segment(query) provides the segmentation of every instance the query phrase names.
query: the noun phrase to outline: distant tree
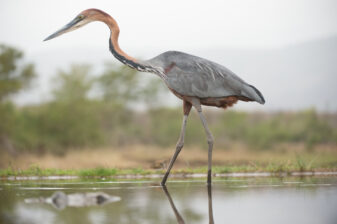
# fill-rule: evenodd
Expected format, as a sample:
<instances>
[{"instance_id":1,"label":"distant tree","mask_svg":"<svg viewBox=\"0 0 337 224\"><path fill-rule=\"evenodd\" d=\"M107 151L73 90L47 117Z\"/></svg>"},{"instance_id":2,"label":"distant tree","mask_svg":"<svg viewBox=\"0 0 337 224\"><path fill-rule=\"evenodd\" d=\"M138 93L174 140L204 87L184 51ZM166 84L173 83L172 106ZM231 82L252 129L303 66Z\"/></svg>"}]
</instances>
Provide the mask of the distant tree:
<instances>
[{"instance_id":1,"label":"distant tree","mask_svg":"<svg viewBox=\"0 0 337 224\"><path fill-rule=\"evenodd\" d=\"M16 93L26 87L29 86L30 82L36 75L33 64L23 64L22 61L23 57L23 53L15 48L4 45L0 45L0 101L2 101L12 94Z\"/></svg>"},{"instance_id":2,"label":"distant tree","mask_svg":"<svg viewBox=\"0 0 337 224\"><path fill-rule=\"evenodd\" d=\"M51 148L53 150L59 150L63 151L72 147L82 147L99 144L102 140L99 118L97 115L99 106L97 101L89 99L88 97L93 85L93 79L90 73L90 66L86 65L72 65L69 70L60 70L53 81L54 88L53 93L54 98L50 103L46 104L41 113L39 128L43 139L47 148Z\"/></svg>"},{"instance_id":3,"label":"distant tree","mask_svg":"<svg viewBox=\"0 0 337 224\"><path fill-rule=\"evenodd\" d=\"M15 48L0 44L0 150L3 149L7 151L12 154L15 154L16 150L12 140L12 138L16 131L16 114L15 107L9 102L4 102L12 95L18 92L24 88L28 87L32 79L36 76L33 64L23 64L23 53Z\"/></svg>"},{"instance_id":4,"label":"distant tree","mask_svg":"<svg viewBox=\"0 0 337 224\"><path fill-rule=\"evenodd\" d=\"M54 86L53 95L56 101L69 102L82 101L88 98L89 91L93 88L93 79L90 75L90 65L72 65L69 71L60 70L56 77L54 78L53 83Z\"/></svg>"}]
</instances>

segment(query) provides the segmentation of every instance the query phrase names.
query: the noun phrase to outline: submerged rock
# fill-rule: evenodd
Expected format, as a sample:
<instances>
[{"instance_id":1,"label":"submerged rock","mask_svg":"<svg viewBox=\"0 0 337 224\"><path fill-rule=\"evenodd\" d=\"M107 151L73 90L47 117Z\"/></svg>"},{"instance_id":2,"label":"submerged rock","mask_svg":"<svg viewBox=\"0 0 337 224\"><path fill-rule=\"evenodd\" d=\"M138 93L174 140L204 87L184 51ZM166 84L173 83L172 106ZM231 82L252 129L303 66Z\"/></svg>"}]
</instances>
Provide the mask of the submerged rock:
<instances>
[{"instance_id":1,"label":"submerged rock","mask_svg":"<svg viewBox=\"0 0 337 224\"><path fill-rule=\"evenodd\" d=\"M102 205L114 202L121 200L121 198L117 196L112 196L103 192L98 192L78 193L68 194L68 195L61 191L59 191L54 193L51 197L43 198L44 197L36 198L29 198L25 199L26 204L27 203L43 203L50 204L59 209L63 209L68 206L71 207L80 207L95 206Z\"/></svg>"}]
</instances>

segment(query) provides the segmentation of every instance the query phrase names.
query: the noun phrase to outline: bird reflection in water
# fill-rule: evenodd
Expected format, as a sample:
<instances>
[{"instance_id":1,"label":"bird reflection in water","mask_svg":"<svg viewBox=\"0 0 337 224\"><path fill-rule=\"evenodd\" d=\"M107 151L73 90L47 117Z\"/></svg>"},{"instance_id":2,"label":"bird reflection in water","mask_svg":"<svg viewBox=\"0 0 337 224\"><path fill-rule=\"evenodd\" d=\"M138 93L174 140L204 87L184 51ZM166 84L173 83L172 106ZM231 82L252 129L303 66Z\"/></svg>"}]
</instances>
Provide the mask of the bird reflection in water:
<instances>
[{"instance_id":1,"label":"bird reflection in water","mask_svg":"<svg viewBox=\"0 0 337 224\"><path fill-rule=\"evenodd\" d=\"M67 207L81 207L94 206L103 205L121 200L121 198L117 196L112 196L107 194L103 192L98 192L78 193L68 194L68 195L63 192L59 191L60 192L55 192L51 197L43 198L44 197L34 198L29 198L25 199L26 204L27 203L44 203L53 205L55 208L59 209L63 209Z\"/></svg>"},{"instance_id":2,"label":"bird reflection in water","mask_svg":"<svg viewBox=\"0 0 337 224\"><path fill-rule=\"evenodd\" d=\"M185 224L185 222L184 220L177 209L174 203L166 186L162 186L162 188L169 201L170 204L176 217L177 221L178 224ZM208 200L208 208L209 224L214 224L213 214L212 201L212 185L208 184L207 186Z\"/></svg>"}]
</instances>

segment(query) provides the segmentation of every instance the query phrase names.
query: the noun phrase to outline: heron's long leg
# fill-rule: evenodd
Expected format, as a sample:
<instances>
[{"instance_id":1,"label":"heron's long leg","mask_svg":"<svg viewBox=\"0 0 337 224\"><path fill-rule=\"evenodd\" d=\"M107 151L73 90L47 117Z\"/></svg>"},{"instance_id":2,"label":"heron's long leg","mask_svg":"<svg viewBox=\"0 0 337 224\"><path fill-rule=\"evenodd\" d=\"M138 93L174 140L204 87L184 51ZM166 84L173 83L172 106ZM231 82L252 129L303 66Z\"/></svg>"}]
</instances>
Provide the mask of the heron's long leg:
<instances>
[{"instance_id":1,"label":"heron's long leg","mask_svg":"<svg viewBox=\"0 0 337 224\"><path fill-rule=\"evenodd\" d=\"M206 120L204 116L201 111L198 111L199 115L200 118L204 127L205 131L207 135L208 147L208 168L207 183L210 184L211 184L212 168L212 152L214 139L208 127L207 121Z\"/></svg>"},{"instance_id":2,"label":"heron's long leg","mask_svg":"<svg viewBox=\"0 0 337 224\"><path fill-rule=\"evenodd\" d=\"M199 116L201 120L207 136L208 146L208 168L207 183L210 184L211 184L212 166L212 152L214 139L208 127L207 121L202 113L202 109L201 107L200 100L196 98L192 98L191 101L192 105L195 107L198 112Z\"/></svg>"},{"instance_id":3,"label":"heron's long leg","mask_svg":"<svg viewBox=\"0 0 337 224\"><path fill-rule=\"evenodd\" d=\"M182 126L179 139L176 146L176 150L170 162L167 170L162 180L161 185L164 186L169 175L171 168L172 168L175 161L178 156L178 155L183 147L184 143L184 138L186 125L188 116L191 109L191 104L185 101L184 102L184 114Z\"/></svg>"}]
</instances>

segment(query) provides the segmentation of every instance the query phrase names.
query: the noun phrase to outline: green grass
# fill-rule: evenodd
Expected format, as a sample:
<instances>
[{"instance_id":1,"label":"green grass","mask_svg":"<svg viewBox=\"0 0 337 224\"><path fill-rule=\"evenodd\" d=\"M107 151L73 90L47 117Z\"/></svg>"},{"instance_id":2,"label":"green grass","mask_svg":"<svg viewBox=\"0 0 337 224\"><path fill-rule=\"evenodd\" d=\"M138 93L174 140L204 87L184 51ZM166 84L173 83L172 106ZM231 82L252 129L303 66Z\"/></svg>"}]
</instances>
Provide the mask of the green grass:
<instances>
[{"instance_id":1,"label":"green grass","mask_svg":"<svg viewBox=\"0 0 337 224\"><path fill-rule=\"evenodd\" d=\"M74 175L78 175L78 173L76 170L72 170L52 169L41 169L40 167L36 166L32 166L29 168L24 170L18 169L14 169L10 167L6 169L0 169L0 175L1 177L16 176L57 176Z\"/></svg>"},{"instance_id":2,"label":"green grass","mask_svg":"<svg viewBox=\"0 0 337 224\"><path fill-rule=\"evenodd\" d=\"M93 169L85 169L77 171L78 174L76 175L83 177L87 177L96 176L100 177L107 176L113 176L117 174L117 169L111 168L112 169L106 168L97 168Z\"/></svg>"},{"instance_id":3,"label":"green grass","mask_svg":"<svg viewBox=\"0 0 337 224\"><path fill-rule=\"evenodd\" d=\"M158 170L137 168L131 169L102 168L72 170L54 169L43 169L37 166L31 166L30 168L22 170L20 169L14 169L10 167L6 169L0 169L0 177L19 176L68 176L91 177L110 177L119 176L136 175L159 174L165 174L165 169ZM296 171L326 171L337 170L337 164L333 163L320 166L305 162L305 161L299 158L294 163L285 162L275 162L267 164L258 164L238 165L216 166L213 167L213 173L217 173L219 174L224 173L247 172L270 172L275 173L286 172L288 173ZM203 167L195 168L175 169L170 172L176 174L201 173L207 173L207 166Z\"/></svg>"},{"instance_id":4,"label":"green grass","mask_svg":"<svg viewBox=\"0 0 337 224\"><path fill-rule=\"evenodd\" d=\"M105 177L109 176L128 175L142 175L158 173L163 173L162 171L150 170L145 170L140 168L128 169L105 168L83 169L76 170L72 169L64 170L66 169L43 169L37 166L32 166L27 169L14 169L10 167L6 169L0 169L0 177L19 176L69 176L92 177Z\"/></svg>"}]
</instances>

